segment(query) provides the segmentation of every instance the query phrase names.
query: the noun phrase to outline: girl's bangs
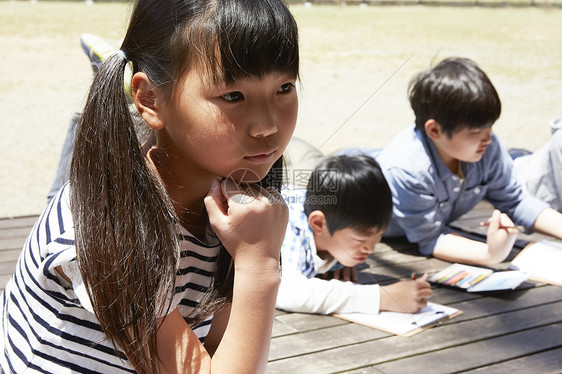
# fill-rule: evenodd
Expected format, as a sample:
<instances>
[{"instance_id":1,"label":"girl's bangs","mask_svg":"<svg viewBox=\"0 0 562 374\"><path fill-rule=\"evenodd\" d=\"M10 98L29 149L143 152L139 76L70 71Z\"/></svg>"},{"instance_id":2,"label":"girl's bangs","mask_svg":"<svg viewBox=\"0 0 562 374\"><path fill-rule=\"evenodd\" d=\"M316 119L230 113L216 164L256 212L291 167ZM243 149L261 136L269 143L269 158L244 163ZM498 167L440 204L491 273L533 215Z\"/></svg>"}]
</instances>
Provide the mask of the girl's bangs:
<instances>
[{"instance_id":1,"label":"girl's bangs","mask_svg":"<svg viewBox=\"0 0 562 374\"><path fill-rule=\"evenodd\" d=\"M258 0L242 2L224 0L215 8L216 12L203 23L199 27L196 38L191 40L193 46L199 52L198 61L207 73L207 77L214 82L232 82L237 79L251 76L260 77L272 72L286 72L298 77L299 67L298 34L296 22L289 11L283 3L276 1Z\"/></svg>"}]
</instances>

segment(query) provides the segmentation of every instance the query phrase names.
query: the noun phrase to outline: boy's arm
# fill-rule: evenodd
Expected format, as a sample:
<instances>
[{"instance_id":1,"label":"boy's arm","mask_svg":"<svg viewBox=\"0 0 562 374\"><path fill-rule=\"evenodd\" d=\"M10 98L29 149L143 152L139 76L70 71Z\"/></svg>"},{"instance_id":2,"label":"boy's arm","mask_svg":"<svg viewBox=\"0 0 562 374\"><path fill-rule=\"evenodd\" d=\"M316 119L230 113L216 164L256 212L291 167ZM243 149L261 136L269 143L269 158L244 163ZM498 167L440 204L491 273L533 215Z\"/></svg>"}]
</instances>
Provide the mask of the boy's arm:
<instances>
[{"instance_id":1,"label":"boy's arm","mask_svg":"<svg viewBox=\"0 0 562 374\"><path fill-rule=\"evenodd\" d=\"M487 235L487 242L484 243L466 238L459 235L449 234L442 237L438 241L433 253L434 256L448 261L482 265L490 265L498 263L504 260L511 251L517 235L517 230L513 228L507 229L500 227L514 225L507 215L501 213L496 209L489 220L489 225Z\"/></svg>"},{"instance_id":2,"label":"boy's arm","mask_svg":"<svg viewBox=\"0 0 562 374\"><path fill-rule=\"evenodd\" d=\"M499 223L495 226L489 226L487 239L487 243L483 243L454 234L449 226L445 223L447 216L443 214L435 196L435 192L430 189L430 184L419 180L415 180L413 176L402 170L391 170L388 175L395 181L392 185L394 200L393 220L396 220L403 230L408 240L418 244L420 252L425 255L431 255L448 261L484 265L489 265L501 262L506 258L512 247L516 237L516 229L509 232L503 229L499 230ZM514 225L506 215L502 220L503 225ZM500 222L500 212L493 220Z\"/></svg>"},{"instance_id":3,"label":"boy's arm","mask_svg":"<svg viewBox=\"0 0 562 374\"><path fill-rule=\"evenodd\" d=\"M547 208L542 211L537 218L533 226L533 231L535 231L553 236L562 239L562 214L551 208Z\"/></svg>"},{"instance_id":4,"label":"boy's arm","mask_svg":"<svg viewBox=\"0 0 562 374\"><path fill-rule=\"evenodd\" d=\"M380 305L380 291L378 285L362 285L334 280L329 281L317 278L308 278L295 270L287 270L283 269L281 282L278 293L276 307L287 311L296 312L325 314L353 312L374 313L378 313Z\"/></svg>"},{"instance_id":5,"label":"boy's arm","mask_svg":"<svg viewBox=\"0 0 562 374\"><path fill-rule=\"evenodd\" d=\"M363 285L335 280L326 280L315 278L307 278L300 274L283 274L277 300L277 308L293 312L325 314L340 313L366 313L375 314L381 311L388 311L414 313L418 311L427 304L427 299L433 295L426 275L417 280L404 281L381 287L377 285Z\"/></svg>"},{"instance_id":6,"label":"boy's arm","mask_svg":"<svg viewBox=\"0 0 562 374\"><path fill-rule=\"evenodd\" d=\"M447 234L439 240L434 250L433 255L438 258L448 261L468 264L483 265L489 265L493 263L500 263L509 253L508 249L496 258L494 258L490 254L488 244L474 240L455 234Z\"/></svg>"}]
</instances>

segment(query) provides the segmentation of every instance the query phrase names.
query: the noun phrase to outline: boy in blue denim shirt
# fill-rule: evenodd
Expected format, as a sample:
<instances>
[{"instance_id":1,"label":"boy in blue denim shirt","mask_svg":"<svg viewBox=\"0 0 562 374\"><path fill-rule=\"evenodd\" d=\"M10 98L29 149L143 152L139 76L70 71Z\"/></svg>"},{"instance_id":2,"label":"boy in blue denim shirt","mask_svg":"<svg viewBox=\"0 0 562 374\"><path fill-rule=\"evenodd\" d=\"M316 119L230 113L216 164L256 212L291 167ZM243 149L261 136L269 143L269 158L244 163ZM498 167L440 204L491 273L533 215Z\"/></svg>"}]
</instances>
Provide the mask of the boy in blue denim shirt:
<instances>
[{"instance_id":1,"label":"boy in blue denim shirt","mask_svg":"<svg viewBox=\"0 0 562 374\"><path fill-rule=\"evenodd\" d=\"M463 58L448 58L433 68L418 74L410 83L409 94L410 102L416 117L415 125L401 132L377 157L392 191L394 204L393 217L385 236L406 236L410 242L418 243L420 252L451 261L484 265L499 263L507 257L516 238L517 230L506 226L521 225L529 231L537 231L562 238L562 215L540 200L523 191L514 174L512 159L497 137L492 132L492 126L499 117L501 108L499 96L486 74L471 60ZM454 234L448 224L467 212L483 199L488 200L496 209L490 218L486 244Z\"/></svg>"}]
</instances>

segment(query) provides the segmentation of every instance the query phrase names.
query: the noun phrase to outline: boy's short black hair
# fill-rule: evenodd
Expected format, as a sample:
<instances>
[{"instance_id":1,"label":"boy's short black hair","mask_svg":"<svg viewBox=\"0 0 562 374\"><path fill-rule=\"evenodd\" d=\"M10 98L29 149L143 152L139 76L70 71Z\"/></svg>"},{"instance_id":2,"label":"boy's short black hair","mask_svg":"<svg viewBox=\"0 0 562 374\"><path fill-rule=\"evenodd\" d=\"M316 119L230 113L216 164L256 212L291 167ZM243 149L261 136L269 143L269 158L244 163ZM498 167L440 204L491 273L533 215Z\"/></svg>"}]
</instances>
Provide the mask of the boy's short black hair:
<instances>
[{"instance_id":1,"label":"boy's short black hair","mask_svg":"<svg viewBox=\"0 0 562 374\"><path fill-rule=\"evenodd\" d=\"M450 137L455 132L464 128L481 128L490 127L499 118L501 111L501 103L496 90L486 74L471 59L454 57L443 60L438 65L415 76L411 81L409 87L409 99L416 118L416 128L425 132L424 126L427 120L433 119L440 124L443 131Z\"/></svg>"},{"instance_id":2,"label":"boy's short black hair","mask_svg":"<svg viewBox=\"0 0 562 374\"><path fill-rule=\"evenodd\" d=\"M304 206L305 215L309 216L311 212L318 210L324 213L330 234L342 229L349 228L365 233L374 228L381 229L386 229L390 221L393 206L391 191L379 164L371 157L364 155L349 156L341 155L327 157L316 167L309 178Z\"/></svg>"}]
</instances>

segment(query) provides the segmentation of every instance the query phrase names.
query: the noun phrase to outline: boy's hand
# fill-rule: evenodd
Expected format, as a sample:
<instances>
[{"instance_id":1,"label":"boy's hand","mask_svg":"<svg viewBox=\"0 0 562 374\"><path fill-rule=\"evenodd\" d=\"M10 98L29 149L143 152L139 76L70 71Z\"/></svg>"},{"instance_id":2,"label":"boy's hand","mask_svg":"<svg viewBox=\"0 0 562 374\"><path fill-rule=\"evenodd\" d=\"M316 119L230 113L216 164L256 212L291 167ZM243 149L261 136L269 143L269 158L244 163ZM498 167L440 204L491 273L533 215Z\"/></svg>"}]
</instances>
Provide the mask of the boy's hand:
<instances>
[{"instance_id":1,"label":"boy's hand","mask_svg":"<svg viewBox=\"0 0 562 374\"><path fill-rule=\"evenodd\" d=\"M333 274L333 279L341 280L342 281L346 281L357 282L358 277L357 275L357 271L355 267L344 267L342 268L334 271Z\"/></svg>"},{"instance_id":2,"label":"boy's hand","mask_svg":"<svg viewBox=\"0 0 562 374\"><path fill-rule=\"evenodd\" d=\"M211 225L224 246L231 255L237 269L241 268L255 272L265 269L268 264L278 268L279 255L288 220L288 208L277 191L262 188L255 184L241 184L227 179L220 182L214 181L205 201Z\"/></svg>"},{"instance_id":3,"label":"boy's hand","mask_svg":"<svg viewBox=\"0 0 562 374\"><path fill-rule=\"evenodd\" d=\"M428 282L428 275L424 274L422 277L416 280L404 281L398 282L388 286L381 287L380 298L381 296L380 311L386 311L415 313L427 305L427 299L432 296L432 291Z\"/></svg>"},{"instance_id":4,"label":"boy's hand","mask_svg":"<svg viewBox=\"0 0 562 374\"><path fill-rule=\"evenodd\" d=\"M498 263L502 261L507 257L513 246L517 236L518 230L515 228L507 228L515 225L505 213L502 213L498 210L494 210L488 221L489 223L487 234L487 241L490 259L489 263L492 264Z\"/></svg>"}]
</instances>

